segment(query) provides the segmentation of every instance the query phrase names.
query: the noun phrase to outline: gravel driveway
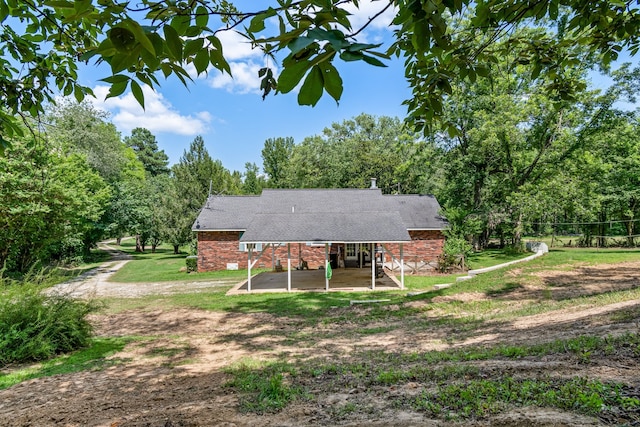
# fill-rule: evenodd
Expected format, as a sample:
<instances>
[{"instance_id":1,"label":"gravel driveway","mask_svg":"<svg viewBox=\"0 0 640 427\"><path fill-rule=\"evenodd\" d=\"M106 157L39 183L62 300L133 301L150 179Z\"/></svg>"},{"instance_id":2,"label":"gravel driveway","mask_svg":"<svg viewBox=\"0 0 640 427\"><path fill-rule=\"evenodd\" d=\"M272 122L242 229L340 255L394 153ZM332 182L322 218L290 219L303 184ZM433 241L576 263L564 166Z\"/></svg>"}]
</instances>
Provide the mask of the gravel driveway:
<instances>
[{"instance_id":1,"label":"gravel driveway","mask_svg":"<svg viewBox=\"0 0 640 427\"><path fill-rule=\"evenodd\" d=\"M133 298L148 295L163 295L179 293L192 293L223 286L228 286L236 283L238 279L226 280L192 281L145 283L127 283L109 282L110 277L132 259L131 256L109 245L112 241L98 243L98 248L111 254L112 259L99 267L83 274L67 282L57 285L49 290L53 293L66 294L77 298L115 297Z\"/></svg>"}]
</instances>

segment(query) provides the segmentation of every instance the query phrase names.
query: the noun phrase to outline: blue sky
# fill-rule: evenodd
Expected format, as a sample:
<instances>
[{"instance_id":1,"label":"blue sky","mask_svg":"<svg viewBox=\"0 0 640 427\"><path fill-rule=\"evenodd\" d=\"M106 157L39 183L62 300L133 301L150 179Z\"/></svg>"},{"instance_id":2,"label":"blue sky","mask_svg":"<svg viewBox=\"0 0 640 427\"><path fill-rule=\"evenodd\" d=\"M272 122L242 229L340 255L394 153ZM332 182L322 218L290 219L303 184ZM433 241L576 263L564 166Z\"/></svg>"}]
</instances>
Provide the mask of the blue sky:
<instances>
[{"instance_id":1,"label":"blue sky","mask_svg":"<svg viewBox=\"0 0 640 427\"><path fill-rule=\"evenodd\" d=\"M128 136L134 127L145 127L155 135L161 148L168 154L171 164L176 163L195 136L202 135L211 157L221 160L226 169L244 171L245 162L253 162L262 167L261 151L267 138L292 137L299 144L305 137L320 134L324 128L363 113L403 117L407 110L401 103L412 94L405 81L402 60L391 60L386 69L362 63L338 61L337 65L342 77L345 89L339 105L326 94L315 107L298 106L297 93L281 94L267 97L263 102L259 90L258 69L265 65L265 60L259 52L251 50L242 38L228 31L219 35L234 76L233 80L214 70L207 75L198 77L186 88L175 78L163 81L155 93L145 89L146 111L138 106L131 93L127 92L120 97L103 101L109 88L98 80L109 75L109 68L86 67L81 71L80 81L94 89L98 99L93 101L96 106L110 112L111 119L123 136ZM393 13L388 13L362 34L359 42L386 42L383 48L388 47L391 40L390 21ZM360 3L360 10L355 10L352 21L357 25L376 13L386 3L367 0Z\"/></svg>"},{"instance_id":2,"label":"blue sky","mask_svg":"<svg viewBox=\"0 0 640 427\"><path fill-rule=\"evenodd\" d=\"M231 66L234 80L213 69L208 75L196 77L194 72L194 81L186 88L175 78L163 81L155 93L145 87L146 111L142 110L129 91L122 96L103 101L109 88L98 80L109 75L109 69L105 66L100 67L90 66L81 69L80 83L93 87L97 97L92 103L111 114L111 119L123 136L128 136L134 127L148 128L156 136L160 147L168 154L171 164L176 163L195 136L202 135L211 157L221 160L226 169L244 171L246 161L262 166L261 151L267 138L292 137L298 144L306 137L319 134L333 123L350 119L361 113L404 117L407 109L401 103L412 95L405 80L402 60L392 59L386 68L375 67L364 63L336 61L345 89L339 105L326 93L316 107L298 106L297 93L281 94L262 100L259 89L258 69L266 65L265 58L257 51L252 51L243 38L232 32L223 32L218 34L223 43L225 55ZM384 43L380 50L386 49L392 41L391 19L394 13L390 9L358 36L360 42ZM387 3L374 0L360 0L360 9L352 9L352 22L357 29L371 16L375 15ZM244 2L250 11L274 2L261 2L259 7L249 0L233 1L241 10ZM593 86L603 89L611 82L592 73Z\"/></svg>"}]
</instances>

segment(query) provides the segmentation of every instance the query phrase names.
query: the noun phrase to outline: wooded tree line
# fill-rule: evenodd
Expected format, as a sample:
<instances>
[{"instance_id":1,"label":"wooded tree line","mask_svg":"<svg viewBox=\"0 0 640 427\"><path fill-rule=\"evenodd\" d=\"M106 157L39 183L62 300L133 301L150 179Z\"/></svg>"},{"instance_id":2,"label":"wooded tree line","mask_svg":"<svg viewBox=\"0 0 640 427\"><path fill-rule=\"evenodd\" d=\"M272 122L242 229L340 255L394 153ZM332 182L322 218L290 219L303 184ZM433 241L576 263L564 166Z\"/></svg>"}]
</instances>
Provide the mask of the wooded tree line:
<instances>
[{"instance_id":1,"label":"wooded tree line","mask_svg":"<svg viewBox=\"0 0 640 427\"><path fill-rule=\"evenodd\" d=\"M527 72L509 67L507 58L497 78L454 86L442 114L462 130L459 134L435 133L426 137L398 118L361 115L327 127L320 135L310 136L298 143L286 136L266 140L262 152L262 166L247 162L244 172L230 171L209 155L202 138L197 136L172 168L152 133L139 127L123 139L108 118L89 104L67 101L51 107L42 123L20 139L15 139L0 160L0 262L9 270L24 271L39 263L80 260L101 239L135 235L139 251L166 241L177 249L193 241L192 225L208 194L259 194L263 188L367 188L372 176L385 193L429 193L437 196L451 225L451 235L462 238L482 249L495 236L504 244L518 244L524 233L581 233L583 245L606 244L601 236L615 234L628 236L624 244L634 245L635 221L640 215L640 126L637 112L615 108L616 103L635 91L639 72L625 67L612 74L615 83L605 92L590 90L586 83L587 66L573 78L584 87L575 99L563 101L559 107ZM599 223L551 228L551 223Z\"/></svg>"},{"instance_id":2,"label":"wooded tree line","mask_svg":"<svg viewBox=\"0 0 640 427\"><path fill-rule=\"evenodd\" d=\"M526 60L522 50L503 47L503 55L489 66L490 79L463 79L451 81L439 115L455 132L432 132L425 137L396 119L363 115L325 129L322 135L307 138L298 145L289 140L267 141L263 153L267 185L277 187L367 187L369 177L377 177L379 185L387 192L436 194L451 225L450 234L464 239L477 248L487 247L491 237L497 237L501 244L520 245L524 233L578 234L573 243L603 246L612 243L604 237L613 235L626 236L619 244L634 245L639 210L640 173L638 112L619 108L626 100L634 103L640 81L640 71L627 64L614 71L602 70L613 81L607 90L589 88L589 73L598 63L581 45L563 45L566 56L581 59L561 76L539 73L539 63ZM514 36L536 40L562 36L547 29L522 28ZM549 86L559 77L572 88L570 94L549 90Z\"/></svg>"},{"instance_id":3,"label":"wooded tree line","mask_svg":"<svg viewBox=\"0 0 640 427\"><path fill-rule=\"evenodd\" d=\"M438 116L452 132L424 132L397 118L362 115L327 127L321 135L310 136L298 143L287 137L268 139L262 151L263 167L247 162L244 173L228 171L220 161L211 158L201 137L196 137L179 161L169 169L166 155L158 149L155 137L146 129L136 129L123 139L105 116L88 105L69 101L50 107L42 121L28 123L21 132L14 133L0 164L0 262L9 270L23 271L40 262L81 258L100 238L136 235L139 251L163 241L178 247L192 241L191 225L210 191L215 194L258 194L262 188L367 187L374 176L385 193L435 193L451 223L452 234L482 249L494 235L504 244L518 244L525 232L582 233L583 244L605 244L603 236L615 233L628 236L625 243L634 244L640 174L638 112L619 109L620 101L634 102L640 80L640 70L624 66L615 71L606 70L613 82L608 90L598 92L588 86L588 75L599 63L590 50L578 44L559 43L554 54L578 59L569 67L548 68L541 74L540 61L529 58L531 46L520 49L510 41L501 48L499 40L491 42L503 54L486 65L487 78L450 79ZM562 31L523 27L512 35L533 41L562 37ZM548 227L552 223L594 223L575 226ZM480 34L468 44L485 45L484 35ZM549 90L560 78L562 86ZM464 20L451 25L465 26Z\"/></svg>"},{"instance_id":4,"label":"wooded tree line","mask_svg":"<svg viewBox=\"0 0 640 427\"><path fill-rule=\"evenodd\" d=\"M122 137L105 114L88 104L68 100L51 107L39 125L33 124L31 131L25 129L24 138L15 138L0 160L0 264L8 271L25 272L32 267L58 261L68 263L82 260L100 239L136 236L136 250L155 249L160 242L172 244L176 253L180 246L189 244L193 238L191 227L211 185L215 190L235 194L243 187L240 173L231 173L223 167L221 162L210 157L200 137L195 138L178 163L169 168L167 155L159 149L154 135L146 129L134 128L130 136Z\"/></svg>"}]
</instances>

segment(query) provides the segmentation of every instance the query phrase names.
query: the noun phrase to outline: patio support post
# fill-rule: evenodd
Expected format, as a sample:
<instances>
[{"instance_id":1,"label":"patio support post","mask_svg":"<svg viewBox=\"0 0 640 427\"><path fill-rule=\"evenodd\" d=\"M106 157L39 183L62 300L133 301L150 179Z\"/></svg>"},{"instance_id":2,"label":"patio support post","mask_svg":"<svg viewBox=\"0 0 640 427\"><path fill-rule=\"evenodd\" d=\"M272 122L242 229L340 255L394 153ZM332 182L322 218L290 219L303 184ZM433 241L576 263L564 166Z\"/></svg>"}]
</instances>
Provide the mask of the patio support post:
<instances>
[{"instance_id":1,"label":"patio support post","mask_svg":"<svg viewBox=\"0 0 640 427\"><path fill-rule=\"evenodd\" d=\"M252 246L250 243L248 246L248 275L247 288L248 292L251 292L251 277L252 257Z\"/></svg>"},{"instance_id":2,"label":"patio support post","mask_svg":"<svg viewBox=\"0 0 640 427\"><path fill-rule=\"evenodd\" d=\"M374 249L373 244L370 244L370 251L371 271L371 278L372 282L371 289L375 290L375 278L376 263Z\"/></svg>"},{"instance_id":3,"label":"patio support post","mask_svg":"<svg viewBox=\"0 0 640 427\"><path fill-rule=\"evenodd\" d=\"M328 251L328 243L325 243L325 291L329 292L329 279L326 273L329 263L328 258L329 260Z\"/></svg>"},{"instance_id":4,"label":"patio support post","mask_svg":"<svg viewBox=\"0 0 640 427\"><path fill-rule=\"evenodd\" d=\"M287 259L288 279L288 284L287 289L289 293L291 290L291 263L291 244L287 242Z\"/></svg>"},{"instance_id":5,"label":"patio support post","mask_svg":"<svg viewBox=\"0 0 640 427\"><path fill-rule=\"evenodd\" d=\"M272 244L272 271L275 271L275 244Z\"/></svg>"},{"instance_id":6,"label":"patio support post","mask_svg":"<svg viewBox=\"0 0 640 427\"><path fill-rule=\"evenodd\" d=\"M400 257L401 277L401 289L404 289L404 267L403 248L403 243L400 243L399 247L400 249Z\"/></svg>"}]
</instances>

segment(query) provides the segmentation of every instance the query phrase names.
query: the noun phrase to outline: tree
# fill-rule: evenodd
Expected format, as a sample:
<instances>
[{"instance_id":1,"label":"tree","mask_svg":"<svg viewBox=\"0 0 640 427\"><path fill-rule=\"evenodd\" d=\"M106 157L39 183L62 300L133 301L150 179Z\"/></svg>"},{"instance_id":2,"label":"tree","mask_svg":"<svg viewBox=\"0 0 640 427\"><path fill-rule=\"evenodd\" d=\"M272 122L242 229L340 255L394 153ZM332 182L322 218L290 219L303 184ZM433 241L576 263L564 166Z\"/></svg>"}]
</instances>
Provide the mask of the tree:
<instances>
[{"instance_id":1,"label":"tree","mask_svg":"<svg viewBox=\"0 0 640 427\"><path fill-rule=\"evenodd\" d=\"M586 150L580 158L581 176L591 184L586 189L590 198L595 199L592 205L593 219L600 224L585 231L585 235L605 236L614 233L627 235L626 245L635 246L636 228L635 223L640 216L640 142L638 113L615 111L610 112L601 127L588 137ZM606 246L607 242L603 236L597 239L598 246ZM626 221L620 224L606 223L612 219ZM593 243L589 240L583 244L590 245ZM615 227L624 227L616 230Z\"/></svg>"},{"instance_id":2,"label":"tree","mask_svg":"<svg viewBox=\"0 0 640 427\"><path fill-rule=\"evenodd\" d=\"M126 146L122 143L119 133L113 124L109 122L107 113L98 110L87 102L79 103L69 99L65 99L50 107L46 119L49 125L46 129L50 139L56 142L65 154L79 153L85 156L90 166L95 170L106 180L110 182L118 181L120 174L127 169Z\"/></svg>"},{"instance_id":3,"label":"tree","mask_svg":"<svg viewBox=\"0 0 640 427\"><path fill-rule=\"evenodd\" d=\"M167 240L174 245L174 250L177 254L179 245L186 243L185 236L192 238L191 228L199 212L210 194L237 194L238 190L234 179L227 169L223 167L221 161L212 159L206 148L202 136L197 136L183 154L179 162L172 166L172 171L175 194L171 195L165 202L172 206L170 229L166 231L168 236Z\"/></svg>"},{"instance_id":4,"label":"tree","mask_svg":"<svg viewBox=\"0 0 640 427\"><path fill-rule=\"evenodd\" d=\"M168 157L163 150L159 150L155 136L148 130L144 128L134 128L131 133L131 136L124 138L124 143L129 147L133 149L137 156L144 166L145 171L152 177L163 174L169 174L168 161Z\"/></svg>"},{"instance_id":5,"label":"tree","mask_svg":"<svg viewBox=\"0 0 640 427\"><path fill-rule=\"evenodd\" d=\"M288 169L288 186L295 188L365 188L369 186L371 178L377 178L379 186L386 192L392 192L424 189L414 187L415 182L399 181L399 177L408 177L408 172L404 171L404 176L399 176L402 166L411 163L415 173L422 175L427 179L429 174L428 163L420 164L417 156L412 162L409 158L428 146L419 144L417 135L409 131L398 118L384 117L375 117L365 113L340 123L335 123L324 129L322 134L305 138L301 144L294 146Z\"/></svg>"},{"instance_id":6,"label":"tree","mask_svg":"<svg viewBox=\"0 0 640 427\"><path fill-rule=\"evenodd\" d=\"M287 168L294 146L294 141L292 137L283 138L279 137L274 139L270 138L266 140L262 150L263 168L268 177L268 186L274 188L283 188L285 185L285 177L287 172Z\"/></svg>"},{"instance_id":7,"label":"tree","mask_svg":"<svg viewBox=\"0 0 640 427\"><path fill-rule=\"evenodd\" d=\"M532 218L540 218L544 212L555 212L571 204L557 191L567 179L562 170L574 167L570 163L587 144L589 136L600 127L615 101L637 89L638 72L625 69L614 75L616 85L603 94L586 90L587 61L562 77L575 89L570 100L548 90L549 76L532 77L531 69L535 64L516 64L523 53L516 48L492 66L493 79L453 84L451 94L443 105L443 118L460 131L454 135L440 134L438 138L446 151L443 164L446 184L438 196L448 209L456 208L467 216L457 215L462 220L482 224L481 231L474 236L476 247L483 247L488 244L491 235L498 234L503 245L508 241L519 246L522 235ZM544 38L543 30L524 29L515 32L514 37ZM579 57L585 53L581 45L564 48L565 55ZM567 185L567 194L575 194L579 190L575 185Z\"/></svg>"},{"instance_id":8,"label":"tree","mask_svg":"<svg viewBox=\"0 0 640 427\"><path fill-rule=\"evenodd\" d=\"M255 195L260 194L262 190L266 184L263 177L259 177L259 170L258 166L254 163L247 162L245 165L245 173L244 182L242 188L242 194L251 195Z\"/></svg>"},{"instance_id":9,"label":"tree","mask_svg":"<svg viewBox=\"0 0 640 427\"><path fill-rule=\"evenodd\" d=\"M98 222L110 198L110 188L98 174L90 168L84 156L77 154L67 156L61 155L54 145L41 140L31 142L14 140L12 147L0 159L0 264L9 271L25 272L35 264L45 264L55 259L75 261L85 255L103 233Z\"/></svg>"},{"instance_id":10,"label":"tree","mask_svg":"<svg viewBox=\"0 0 640 427\"><path fill-rule=\"evenodd\" d=\"M172 172L176 183L176 187L190 210L197 213L201 208L210 193L229 193L228 189L231 178L229 171L223 166L220 160L213 160L204 144L204 140L201 136L197 136L190 145L188 150L185 150L178 163L172 166Z\"/></svg>"},{"instance_id":11,"label":"tree","mask_svg":"<svg viewBox=\"0 0 640 427\"><path fill-rule=\"evenodd\" d=\"M268 66L259 71L265 96L272 92L287 93L299 86L298 103L314 106L325 92L338 101L342 95L343 83L335 64L339 58L344 61L363 61L381 67L390 54L406 57L405 74L413 90L413 98L407 101L410 116L419 128L442 116L443 100L452 92L452 83L463 80L473 82L479 78L492 77L491 66L515 47L521 52L517 62L531 64L531 78L546 74L546 90L564 100L572 98L577 90L565 76L583 57L564 53L565 47L580 45L597 63L607 67L623 48L635 56L640 46L640 11L631 1L585 0L511 0L380 1L380 11L359 27L354 27L347 8L359 6L356 0L283 0L261 9L241 11L225 0L200 0L185 2L141 0L135 3L90 0L81 2L36 0L24 2L2 0L0 7L0 106L0 147L6 147L11 136L24 134L15 117L39 116L46 101L53 101L57 90L80 101L92 91L78 82L78 61L105 63L110 66L110 75L103 80L111 86L109 96L119 96L129 87L140 104L145 106L141 84L154 87L159 84L157 74L173 75L186 84L190 77L185 68L190 63L198 74L207 72L209 67L232 74L217 36L219 31L237 30L282 66L278 77ZM396 7L394 23L397 27L395 43L385 51L378 51L381 45L361 42L357 36L386 10ZM538 33L534 39L515 35L514 28L525 25L545 28L558 27L556 34ZM463 16L470 24L460 28L455 25ZM460 131L449 123L450 132Z\"/></svg>"},{"instance_id":12,"label":"tree","mask_svg":"<svg viewBox=\"0 0 640 427\"><path fill-rule=\"evenodd\" d=\"M163 240L173 246L174 254L178 254L180 246L188 244L193 238L193 234L191 228L195 219L192 213L185 204L183 199L177 189L177 181L171 180L165 190L160 196L161 200L160 211L161 236Z\"/></svg>"}]
</instances>

